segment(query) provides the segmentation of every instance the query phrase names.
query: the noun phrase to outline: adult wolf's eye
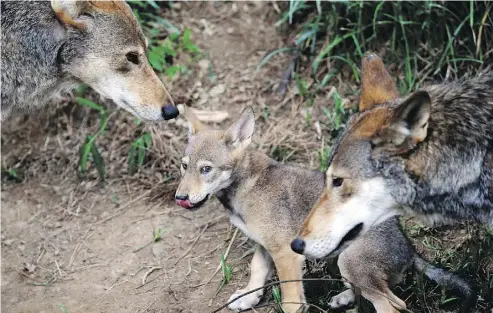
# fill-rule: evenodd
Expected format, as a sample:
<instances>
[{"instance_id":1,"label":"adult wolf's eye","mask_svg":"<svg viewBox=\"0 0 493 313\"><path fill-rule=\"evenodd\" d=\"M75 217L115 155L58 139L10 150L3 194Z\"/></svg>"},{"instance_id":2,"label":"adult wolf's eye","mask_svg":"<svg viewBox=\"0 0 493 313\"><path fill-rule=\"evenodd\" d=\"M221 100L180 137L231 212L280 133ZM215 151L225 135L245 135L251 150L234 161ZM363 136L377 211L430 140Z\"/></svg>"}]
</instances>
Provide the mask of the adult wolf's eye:
<instances>
[{"instance_id":1,"label":"adult wolf's eye","mask_svg":"<svg viewBox=\"0 0 493 313\"><path fill-rule=\"evenodd\" d=\"M201 174L205 174L209 173L212 169L212 167L210 166L205 166L201 168L200 171Z\"/></svg>"},{"instance_id":2,"label":"adult wolf's eye","mask_svg":"<svg viewBox=\"0 0 493 313\"><path fill-rule=\"evenodd\" d=\"M343 183L344 179L339 177L334 177L332 181L332 185L335 187L340 187Z\"/></svg>"},{"instance_id":3,"label":"adult wolf's eye","mask_svg":"<svg viewBox=\"0 0 493 313\"><path fill-rule=\"evenodd\" d=\"M126 54L126 59L130 62L136 65L140 64L139 63L139 57L137 53L135 52L130 52Z\"/></svg>"},{"instance_id":4,"label":"adult wolf's eye","mask_svg":"<svg viewBox=\"0 0 493 313\"><path fill-rule=\"evenodd\" d=\"M185 163L181 163L181 165L183 169L183 170L187 170L187 164Z\"/></svg>"}]
</instances>

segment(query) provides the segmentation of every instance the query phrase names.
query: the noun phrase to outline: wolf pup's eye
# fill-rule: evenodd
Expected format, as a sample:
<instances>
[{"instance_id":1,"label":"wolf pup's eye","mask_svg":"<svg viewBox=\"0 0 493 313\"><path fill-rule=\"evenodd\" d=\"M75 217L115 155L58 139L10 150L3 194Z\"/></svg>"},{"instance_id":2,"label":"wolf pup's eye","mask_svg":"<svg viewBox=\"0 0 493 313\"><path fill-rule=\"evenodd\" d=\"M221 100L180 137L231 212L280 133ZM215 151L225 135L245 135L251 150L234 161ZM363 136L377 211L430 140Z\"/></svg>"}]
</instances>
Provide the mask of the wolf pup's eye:
<instances>
[{"instance_id":1,"label":"wolf pup's eye","mask_svg":"<svg viewBox=\"0 0 493 313\"><path fill-rule=\"evenodd\" d=\"M181 163L181 165L183 169L183 170L187 170L187 164L185 163Z\"/></svg>"},{"instance_id":2,"label":"wolf pup's eye","mask_svg":"<svg viewBox=\"0 0 493 313\"><path fill-rule=\"evenodd\" d=\"M139 63L139 58L138 53L134 52L130 52L126 54L126 59L130 62L136 65L140 64Z\"/></svg>"},{"instance_id":3,"label":"wolf pup's eye","mask_svg":"<svg viewBox=\"0 0 493 313\"><path fill-rule=\"evenodd\" d=\"M343 183L344 179L339 177L334 177L332 181L332 185L335 187L340 187Z\"/></svg>"},{"instance_id":4,"label":"wolf pup's eye","mask_svg":"<svg viewBox=\"0 0 493 313\"><path fill-rule=\"evenodd\" d=\"M205 174L209 173L212 169L212 167L210 166L205 166L201 168L200 171L201 174Z\"/></svg>"}]
</instances>

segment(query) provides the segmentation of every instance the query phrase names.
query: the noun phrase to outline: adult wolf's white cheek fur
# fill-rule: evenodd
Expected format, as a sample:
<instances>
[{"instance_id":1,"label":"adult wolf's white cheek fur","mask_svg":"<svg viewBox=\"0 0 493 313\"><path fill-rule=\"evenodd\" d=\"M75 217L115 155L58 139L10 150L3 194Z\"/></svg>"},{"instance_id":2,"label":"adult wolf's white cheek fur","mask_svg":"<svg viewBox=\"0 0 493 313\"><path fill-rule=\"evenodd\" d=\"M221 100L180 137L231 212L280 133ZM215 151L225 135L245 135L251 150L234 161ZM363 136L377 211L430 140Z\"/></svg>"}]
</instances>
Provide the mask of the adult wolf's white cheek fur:
<instances>
[{"instance_id":1,"label":"adult wolf's white cheek fur","mask_svg":"<svg viewBox=\"0 0 493 313\"><path fill-rule=\"evenodd\" d=\"M141 99L139 95L130 89L128 83L117 75L105 77L94 84L93 88L105 97L111 99L120 107L142 119L151 121L162 120L162 113L160 108L156 106L146 105Z\"/></svg>"},{"instance_id":2,"label":"adult wolf's white cheek fur","mask_svg":"<svg viewBox=\"0 0 493 313\"><path fill-rule=\"evenodd\" d=\"M112 100L121 108L144 120L151 121L158 121L163 119L162 114L161 107L147 103L143 100L143 96L149 96L139 94L138 87L134 85L138 82L129 80L128 78L117 72L108 65L110 61L98 60L93 61L89 61L90 66L87 66L82 69L76 68L73 74L86 83L92 88L104 97ZM162 105L166 104L163 101Z\"/></svg>"},{"instance_id":3,"label":"adult wolf's white cheek fur","mask_svg":"<svg viewBox=\"0 0 493 313\"><path fill-rule=\"evenodd\" d=\"M386 190L383 178L374 178L361 184L356 194L340 206L333 208L335 211L330 214L331 220L320 220L316 228L320 227L320 231L314 231L317 237L312 238L308 237L304 238L305 244L304 254L309 257L318 258L324 257L336 249L345 235L357 225L363 222L363 227L360 233L361 236L371 227L398 213L391 208L395 205L392 198Z\"/></svg>"}]
</instances>

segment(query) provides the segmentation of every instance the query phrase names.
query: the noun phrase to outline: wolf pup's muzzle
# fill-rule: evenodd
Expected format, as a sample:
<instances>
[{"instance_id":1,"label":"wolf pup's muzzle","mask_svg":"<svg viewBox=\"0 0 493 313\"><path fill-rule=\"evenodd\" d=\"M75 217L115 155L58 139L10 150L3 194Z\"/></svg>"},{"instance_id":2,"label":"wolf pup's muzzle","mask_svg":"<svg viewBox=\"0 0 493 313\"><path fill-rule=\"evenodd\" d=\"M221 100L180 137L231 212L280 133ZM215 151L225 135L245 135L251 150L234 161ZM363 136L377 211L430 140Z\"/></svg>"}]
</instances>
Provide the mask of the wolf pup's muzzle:
<instances>
[{"instance_id":1,"label":"wolf pup's muzzle","mask_svg":"<svg viewBox=\"0 0 493 313\"><path fill-rule=\"evenodd\" d=\"M162 107L162 118L163 116L164 120L168 120L176 118L179 114L179 111L177 107L173 105L169 104Z\"/></svg>"},{"instance_id":2,"label":"wolf pup's muzzle","mask_svg":"<svg viewBox=\"0 0 493 313\"><path fill-rule=\"evenodd\" d=\"M188 195L175 195L175 198L176 204L180 206L189 210L195 210L199 208L209 199L210 195L208 194L204 199L196 203L192 203L189 199Z\"/></svg>"}]
</instances>

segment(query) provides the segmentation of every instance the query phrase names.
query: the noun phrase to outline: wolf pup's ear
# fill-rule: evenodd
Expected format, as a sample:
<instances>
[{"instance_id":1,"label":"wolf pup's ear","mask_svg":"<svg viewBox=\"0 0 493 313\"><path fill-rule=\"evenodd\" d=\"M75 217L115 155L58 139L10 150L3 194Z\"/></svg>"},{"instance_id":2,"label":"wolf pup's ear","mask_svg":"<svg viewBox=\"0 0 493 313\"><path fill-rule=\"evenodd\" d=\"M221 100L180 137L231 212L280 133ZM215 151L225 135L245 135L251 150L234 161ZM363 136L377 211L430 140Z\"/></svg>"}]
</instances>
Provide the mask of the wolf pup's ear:
<instances>
[{"instance_id":1,"label":"wolf pup's ear","mask_svg":"<svg viewBox=\"0 0 493 313\"><path fill-rule=\"evenodd\" d=\"M253 134L255 124L255 120L253 111L252 107L248 106L243 111L239 118L224 132L223 138L227 144L231 146L234 149L248 146L251 141L251 137Z\"/></svg>"},{"instance_id":2,"label":"wolf pup's ear","mask_svg":"<svg viewBox=\"0 0 493 313\"><path fill-rule=\"evenodd\" d=\"M83 22L74 20L82 14L85 5L84 1L62 0L51 0L51 6L56 15L60 22L62 22L65 26L69 27L73 27L79 29L83 29L87 26Z\"/></svg>"},{"instance_id":3,"label":"wolf pup's ear","mask_svg":"<svg viewBox=\"0 0 493 313\"><path fill-rule=\"evenodd\" d=\"M417 143L421 142L426 138L428 125L431 109L431 100L427 91L417 91L408 98L396 108L392 115L390 123L380 130L372 140L374 144L390 152L397 153L403 153L413 148Z\"/></svg>"},{"instance_id":4,"label":"wolf pup's ear","mask_svg":"<svg viewBox=\"0 0 493 313\"><path fill-rule=\"evenodd\" d=\"M202 130L207 128L198 118L195 114L191 108L186 108L184 105L180 104L177 107L181 115L185 117L187 119L189 128L188 137L190 141L191 137L195 135Z\"/></svg>"},{"instance_id":5,"label":"wolf pup's ear","mask_svg":"<svg viewBox=\"0 0 493 313\"><path fill-rule=\"evenodd\" d=\"M362 70L362 87L359 104L359 111L362 112L370 108L375 105L384 103L399 98L399 93L393 80L386 69L382 59L372 52L368 52L363 56L361 72Z\"/></svg>"}]
</instances>

